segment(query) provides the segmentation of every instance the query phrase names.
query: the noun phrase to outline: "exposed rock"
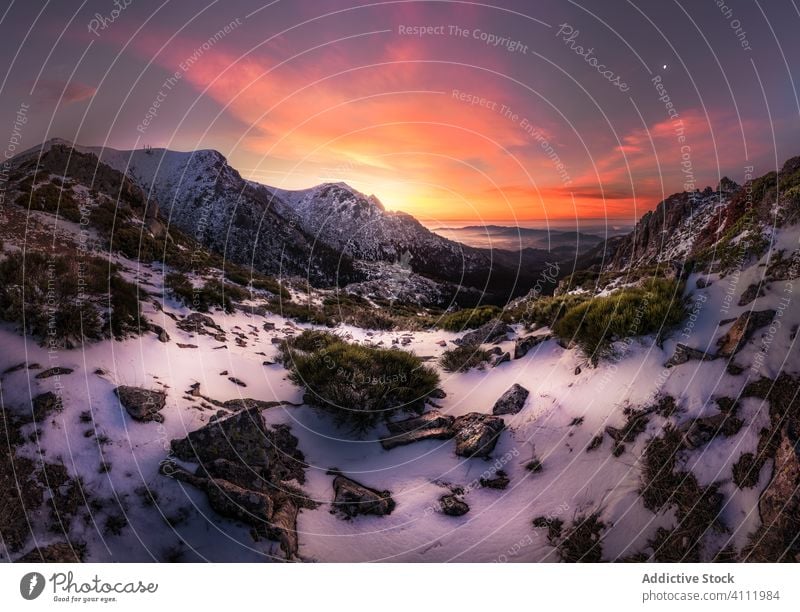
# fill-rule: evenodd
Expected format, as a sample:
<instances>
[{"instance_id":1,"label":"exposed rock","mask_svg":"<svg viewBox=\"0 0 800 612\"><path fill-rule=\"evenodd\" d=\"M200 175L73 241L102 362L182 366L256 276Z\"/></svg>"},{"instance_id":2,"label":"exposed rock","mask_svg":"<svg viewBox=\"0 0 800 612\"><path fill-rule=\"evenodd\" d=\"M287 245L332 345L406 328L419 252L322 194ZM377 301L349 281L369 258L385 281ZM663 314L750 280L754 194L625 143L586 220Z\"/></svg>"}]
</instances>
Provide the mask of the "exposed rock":
<instances>
[{"instance_id":1,"label":"exposed rock","mask_svg":"<svg viewBox=\"0 0 800 612\"><path fill-rule=\"evenodd\" d=\"M32 417L36 422L40 422L44 420L52 413L61 411L63 407L61 397L49 391L35 396L31 402L32 408Z\"/></svg>"},{"instance_id":2,"label":"exposed rock","mask_svg":"<svg viewBox=\"0 0 800 612\"><path fill-rule=\"evenodd\" d=\"M498 470L493 478L481 478L479 482L482 487L497 489L506 489L510 481L510 479L505 471L501 470Z\"/></svg>"},{"instance_id":3,"label":"exposed rock","mask_svg":"<svg viewBox=\"0 0 800 612\"><path fill-rule=\"evenodd\" d=\"M223 342L225 341L224 331L216 323L210 316L201 313L193 312L188 315L184 318L177 322L176 326L180 329L189 333L201 335L209 335L214 337Z\"/></svg>"},{"instance_id":4,"label":"exposed rock","mask_svg":"<svg viewBox=\"0 0 800 612\"><path fill-rule=\"evenodd\" d=\"M516 414L521 411L529 395L529 391L520 385L515 383L497 400L493 407L492 412L495 415Z\"/></svg>"},{"instance_id":5,"label":"exposed rock","mask_svg":"<svg viewBox=\"0 0 800 612\"><path fill-rule=\"evenodd\" d=\"M150 329L157 335L159 342L166 343L170 341L170 337L166 330L162 327L158 325L150 323Z\"/></svg>"},{"instance_id":6,"label":"exposed rock","mask_svg":"<svg viewBox=\"0 0 800 612\"><path fill-rule=\"evenodd\" d=\"M513 332L512 328L498 319L494 319L481 326L477 329L469 332L459 339L455 340L456 344L461 346L466 345L477 345L505 340Z\"/></svg>"},{"instance_id":7,"label":"exposed rock","mask_svg":"<svg viewBox=\"0 0 800 612\"><path fill-rule=\"evenodd\" d=\"M511 361L511 354L508 352L504 352L495 358L492 362L492 367L496 367L504 363Z\"/></svg>"},{"instance_id":8,"label":"exposed rock","mask_svg":"<svg viewBox=\"0 0 800 612\"><path fill-rule=\"evenodd\" d=\"M39 373L34 377L37 379L44 379L49 378L55 376L67 375L72 373L74 371L72 369L64 367L54 367L43 371Z\"/></svg>"},{"instance_id":9,"label":"exposed rock","mask_svg":"<svg viewBox=\"0 0 800 612\"><path fill-rule=\"evenodd\" d=\"M176 343L176 347L183 349L197 349L198 345L193 344L189 343Z\"/></svg>"},{"instance_id":10,"label":"exposed rock","mask_svg":"<svg viewBox=\"0 0 800 612\"><path fill-rule=\"evenodd\" d=\"M190 434L185 439L172 441L173 453L178 459L201 463L194 475L169 461L162 464L162 473L190 483L205 491L212 507L217 513L256 526L254 538L262 535L279 542L288 560L296 557L298 549L296 523L299 509L317 507L301 490L288 483L293 480L302 484L305 480L304 470L307 466L297 440L287 425L277 425L270 429L265 426L260 414L261 407L257 405L245 408L231 416L223 417Z\"/></svg>"},{"instance_id":11,"label":"exposed rock","mask_svg":"<svg viewBox=\"0 0 800 612\"><path fill-rule=\"evenodd\" d=\"M223 407L230 410L235 411L245 410L253 408L261 410L283 405L285 405L289 402L279 401L266 401L249 398L235 398L222 403Z\"/></svg>"},{"instance_id":12,"label":"exposed rock","mask_svg":"<svg viewBox=\"0 0 800 612\"><path fill-rule=\"evenodd\" d=\"M717 356L679 343L677 344L673 356L663 365L668 368L686 363L691 360L709 361L717 358Z\"/></svg>"},{"instance_id":13,"label":"exposed rock","mask_svg":"<svg viewBox=\"0 0 800 612\"><path fill-rule=\"evenodd\" d=\"M738 306L744 306L749 304L759 297L763 297L765 294L761 286L757 284L751 284L744 290L738 302Z\"/></svg>"},{"instance_id":14,"label":"exposed rock","mask_svg":"<svg viewBox=\"0 0 800 612\"><path fill-rule=\"evenodd\" d=\"M447 397L447 395L445 391L440 388L435 388L429 395L430 398L437 399L443 399Z\"/></svg>"},{"instance_id":15,"label":"exposed rock","mask_svg":"<svg viewBox=\"0 0 800 612\"><path fill-rule=\"evenodd\" d=\"M513 359L518 359L524 357L527 353L538 345L552 338L550 334L544 335L530 335L523 338L519 338L515 342Z\"/></svg>"},{"instance_id":16,"label":"exposed rock","mask_svg":"<svg viewBox=\"0 0 800 612\"><path fill-rule=\"evenodd\" d=\"M176 479L193 485L205 491L212 509L220 515L238 520L247 524L258 526L266 525L273 512L272 501L268 495L259 491L247 489L225 479L200 476L190 472L173 463L162 464L162 472Z\"/></svg>"},{"instance_id":17,"label":"exposed rock","mask_svg":"<svg viewBox=\"0 0 800 612\"><path fill-rule=\"evenodd\" d=\"M396 506L389 491L379 491L365 486L335 471L331 471L335 476L333 483L334 492L333 509L347 519L353 518L360 515L372 515L381 516L390 514Z\"/></svg>"},{"instance_id":18,"label":"exposed rock","mask_svg":"<svg viewBox=\"0 0 800 612\"><path fill-rule=\"evenodd\" d=\"M200 383L198 382L194 382L190 387L190 388L187 393L192 396L195 397L199 397L201 396L200 389Z\"/></svg>"},{"instance_id":19,"label":"exposed rock","mask_svg":"<svg viewBox=\"0 0 800 612\"><path fill-rule=\"evenodd\" d=\"M396 434L408 433L420 430L442 428L447 428L451 427L455 419L449 415L444 415L436 411L431 411L421 415L398 421L390 421L386 423L387 427L391 433Z\"/></svg>"},{"instance_id":20,"label":"exposed rock","mask_svg":"<svg viewBox=\"0 0 800 612\"><path fill-rule=\"evenodd\" d=\"M427 439L449 439L455 435L452 426L455 420L452 416L441 414L435 411L431 411L420 416L400 421L388 422L387 427L392 435L380 440L384 449L389 450L396 447Z\"/></svg>"},{"instance_id":21,"label":"exposed rock","mask_svg":"<svg viewBox=\"0 0 800 612\"><path fill-rule=\"evenodd\" d=\"M800 531L800 457L798 457L798 440L792 440L787 428L783 431L775 454L773 472L769 483L760 496L758 505L762 526L752 539L753 544L747 555L747 560L776 562L785 561L797 561L800 557L800 543L797 536Z\"/></svg>"},{"instance_id":22,"label":"exposed rock","mask_svg":"<svg viewBox=\"0 0 800 612\"><path fill-rule=\"evenodd\" d=\"M781 250L774 254L766 273L766 277L771 281L779 281L792 280L800 277L800 250L794 251L789 258L785 258L785 252Z\"/></svg>"},{"instance_id":23,"label":"exposed rock","mask_svg":"<svg viewBox=\"0 0 800 612\"><path fill-rule=\"evenodd\" d=\"M727 437L732 436L737 434L743 425L743 421L733 415L721 413L707 417L699 418L688 422L681 428L684 438L684 443L688 448L693 449L699 448L703 446L719 435Z\"/></svg>"},{"instance_id":24,"label":"exposed rock","mask_svg":"<svg viewBox=\"0 0 800 612\"><path fill-rule=\"evenodd\" d=\"M241 387L246 387L247 385L240 379L236 377L230 376L229 375L228 380L237 385Z\"/></svg>"},{"instance_id":25,"label":"exposed rock","mask_svg":"<svg viewBox=\"0 0 800 612\"><path fill-rule=\"evenodd\" d=\"M474 412L456 418L453 427L455 431L456 447L456 454L465 457L486 457L492 452L505 425L504 421L498 417Z\"/></svg>"},{"instance_id":26,"label":"exposed rock","mask_svg":"<svg viewBox=\"0 0 800 612\"><path fill-rule=\"evenodd\" d=\"M439 505L442 512L447 515L456 517L461 516L469 512L469 506L455 494L449 494L441 497L439 501Z\"/></svg>"},{"instance_id":27,"label":"exposed rock","mask_svg":"<svg viewBox=\"0 0 800 612\"><path fill-rule=\"evenodd\" d=\"M297 519L300 508L291 497L285 496L281 496L276 504L270 523L267 528L266 533L269 538L278 541L287 559L291 560L297 557L298 551Z\"/></svg>"},{"instance_id":28,"label":"exposed rock","mask_svg":"<svg viewBox=\"0 0 800 612\"><path fill-rule=\"evenodd\" d=\"M164 418L159 412L165 407L166 396L165 392L128 386L120 386L115 389L115 392L122 404L132 418L138 421L146 422L150 421L163 422Z\"/></svg>"},{"instance_id":29,"label":"exposed rock","mask_svg":"<svg viewBox=\"0 0 800 612\"><path fill-rule=\"evenodd\" d=\"M269 465L269 459L267 451L267 430L258 408L249 408L210 423L199 429L189 433L185 438L171 441L172 451L178 459L204 464L220 458L254 467L265 467Z\"/></svg>"},{"instance_id":30,"label":"exposed rock","mask_svg":"<svg viewBox=\"0 0 800 612\"><path fill-rule=\"evenodd\" d=\"M733 324L727 333L718 340L718 355L728 357L732 356L744 347L746 343L752 336L755 331L769 324L776 314L776 310L769 310L746 312L740 315Z\"/></svg>"}]
</instances>

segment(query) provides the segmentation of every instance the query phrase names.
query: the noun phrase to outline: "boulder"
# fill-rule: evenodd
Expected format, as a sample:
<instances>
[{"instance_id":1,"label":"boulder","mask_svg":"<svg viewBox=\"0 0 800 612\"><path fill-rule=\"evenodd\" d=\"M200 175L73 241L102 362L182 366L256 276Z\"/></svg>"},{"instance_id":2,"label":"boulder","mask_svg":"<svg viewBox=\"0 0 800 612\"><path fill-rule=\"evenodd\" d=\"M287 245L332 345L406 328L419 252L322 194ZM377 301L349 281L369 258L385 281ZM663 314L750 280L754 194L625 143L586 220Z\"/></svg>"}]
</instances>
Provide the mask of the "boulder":
<instances>
[{"instance_id":1,"label":"boulder","mask_svg":"<svg viewBox=\"0 0 800 612\"><path fill-rule=\"evenodd\" d=\"M709 361L717 358L717 356L688 346L683 344L677 343L674 354L664 365L664 366L668 368L686 363L691 360Z\"/></svg>"},{"instance_id":2,"label":"boulder","mask_svg":"<svg viewBox=\"0 0 800 612\"><path fill-rule=\"evenodd\" d=\"M436 411L431 411L421 415L398 421L391 421L386 424L389 431L393 434L398 434L411 433L417 431L444 428L450 428L455 420L451 415L444 415Z\"/></svg>"},{"instance_id":3,"label":"boulder","mask_svg":"<svg viewBox=\"0 0 800 612\"><path fill-rule=\"evenodd\" d=\"M370 515L381 516L390 514L395 509L395 503L389 491L379 491L365 486L335 471L331 471L335 476L333 483L334 493L333 510L346 519L353 518L360 515Z\"/></svg>"},{"instance_id":4,"label":"boulder","mask_svg":"<svg viewBox=\"0 0 800 612\"><path fill-rule=\"evenodd\" d=\"M442 415L436 411L432 411L421 416L396 422L387 423L391 435L381 439L380 442L384 449L389 450L401 446L428 439L436 439L443 440L451 438L455 435L452 426L455 420L453 416Z\"/></svg>"},{"instance_id":5,"label":"boulder","mask_svg":"<svg viewBox=\"0 0 800 612\"><path fill-rule=\"evenodd\" d=\"M501 433L505 426L504 421L498 417L474 412L456 418L453 427L455 431L456 447L456 454L465 457L487 457L494 449Z\"/></svg>"},{"instance_id":6,"label":"boulder","mask_svg":"<svg viewBox=\"0 0 800 612\"><path fill-rule=\"evenodd\" d=\"M165 407L166 396L165 392L128 386L120 386L114 390L121 403L133 419L142 422L154 421L159 422L163 422L164 418L159 412Z\"/></svg>"},{"instance_id":7,"label":"boulder","mask_svg":"<svg viewBox=\"0 0 800 612\"><path fill-rule=\"evenodd\" d=\"M529 395L529 390L516 383L506 391L494 404L492 411L493 415L517 414L521 411Z\"/></svg>"},{"instance_id":8,"label":"boulder","mask_svg":"<svg viewBox=\"0 0 800 612\"><path fill-rule=\"evenodd\" d=\"M457 345L477 345L502 341L514 332L512 328L498 319L493 319L476 329L466 334L461 338L454 341Z\"/></svg>"},{"instance_id":9,"label":"boulder","mask_svg":"<svg viewBox=\"0 0 800 612\"><path fill-rule=\"evenodd\" d=\"M727 333L718 340L718 356L731 357L744 347L747 341L751 338L755 331L770 324L776 314L775 310L770 309L761 311L749 311L741 314L735 321Z\"/></svg>"},{"instance_id":10,"label":"boulder","mask_svg":"<svg viewBox=\"0 0 800 612\"><path fill-rule=\"evenodd\" d=\"M552 337L549 333L544 335L530 335L516 340L514 348L514 353L513 358L518 359L524 357L527 353L538 345L548 340Z\"/></svg>"},{"instance_id":11,"label":"boulder","mask_svg":"<svg viewBox=\"0 0 800 612\"><path fill-rule=\"evenodd\" d=\"M157 336L159 341L163 343L167 343L170 341L170 337L167 331L162 327L158 325L150 323L150 328Z\"/></svg>"},{"instance_id":12,"label":"boulder","mask_svg":"<svg viewBox=\"0 0 800 612\"><path fill-rule=\"evenodd\" d=\"M468 512L470 508L466 503L454 494L450 494L440 497L439 504L440 508L443 513L449 516L456 516L454 517L462 516Z\"/></svg>"},{"instance_id":13,"label":"boulder","mask_svg":"<svg viewBox=\"0 0 800 612\"><path fill-rule=\"evenodd\" d=\"M242 410L232 415L211 422L199 429L189 433L185 438L171 441L172 452L178 459L204 464L220 458L253 467L265 467L269 465L267 429L260 414L260 409L256 407Z\"/></svg>"}]
</instances>

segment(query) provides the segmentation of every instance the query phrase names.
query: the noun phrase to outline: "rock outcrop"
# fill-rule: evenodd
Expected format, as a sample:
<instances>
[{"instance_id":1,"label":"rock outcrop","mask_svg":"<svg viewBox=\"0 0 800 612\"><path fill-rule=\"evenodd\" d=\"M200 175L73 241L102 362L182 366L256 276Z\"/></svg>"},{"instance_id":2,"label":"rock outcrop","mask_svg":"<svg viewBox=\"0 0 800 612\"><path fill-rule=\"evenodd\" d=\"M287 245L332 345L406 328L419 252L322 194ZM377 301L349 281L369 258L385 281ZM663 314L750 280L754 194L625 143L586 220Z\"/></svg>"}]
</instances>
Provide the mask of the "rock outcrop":
<instances>
[{"instance_id":1,"label":"rock outcrop","mask_svg":"<svg viewBox=\"0 0 800 612\"><path fill-rule=\"evenodd\" d=\"M335 476L333 481L334 497L332 504L333 510L345 519L350 519L360 515L370 515L381 516L390 514L395 509L395 503L389 491L379 491L361 484L343 475L334 469L328 473Z\"/></svg>"},{"instance_id":2,"label":"rock outcrop","mask_svg":"<svg viewBox=\"0 0 800 612\"><path fill-rule=\"evenodd\" d=\"M498 417L474 412L456 418L453 427L455 431L456 447L456 454L465 457L488 457L496 446L499 437L505 427L504 421Z\"/></svg>"},{"instance_id":3,"label":"rock outcrop","mask_svg":"<svg viewBox=\"0 0 800 612\"><path fill-rule=\"evenodd\" d=\"M772 309L760 311L749 311L741 314L732 325L728 332L718 340L718 356L731 357L744 347L747 342L757 330L770 324L777 312Z\"/></svg>"},{"instance_id":4,"label":"rock outcrop","mask_svg":"<svg viewBox=\"0 0 800 612\"><path fill-rule=\"evenodd\" d=\"M691 360L709 361L717 358L717 356L688 346L680 343L676 345L674 355L663 365L668 368L686 363Z\"/></svg>"},{"instance_id":5,"label":"rock outcrop","mask_svg":"<svg viewBox=\"0 0 800 612\"><path fill-rule=\"evenodd\" d=\"M165 419L159 412L164 408L166 400L166 393L160 391L128 386L120 386L115 389L115 392L123 406L131 417L135 420L143 422L155 421L161 423Z\"/></svg>"},{"instance_id":6,"label":"rock outcrop","mask_svg":"<svg viewBox=\"0 0 800 612\"><path fill-rule=\"evenodd\" d=\"M526 401L529 396L529 391L524 387L516 383L506 391L496 402L493 407L492 414L497 415L516 414L520 412L524 406Z\"/></svg>"},{"instance_id":7,"label":"rock outcrop","mask_svg":"<svg viewBox=\"0 0 800 612\"><path fill-rule=\"evenodd\" d=\"M392 435L380 440L384 449L389 450L396 447L427 439L445 439L452 438L455 434L452 428L455 418L448 415L443 415L435 411L431 411L420 416L400 421L388 422L387 427Z\"/></svg>"},{"instance_id":8,"label":"rock outcrop","mask_svg":"<svg viewBox=\"0 0 800 612\"><path fill-rule=\"evenodd\" d=\"M476 345L499 342L507 339L510 334L513 334L513 329L509 326L498 319L493 319L474 330L469 332L459 339L455 340L456 344L461 346L472 345Z\"/></svg>"}]
</instances>

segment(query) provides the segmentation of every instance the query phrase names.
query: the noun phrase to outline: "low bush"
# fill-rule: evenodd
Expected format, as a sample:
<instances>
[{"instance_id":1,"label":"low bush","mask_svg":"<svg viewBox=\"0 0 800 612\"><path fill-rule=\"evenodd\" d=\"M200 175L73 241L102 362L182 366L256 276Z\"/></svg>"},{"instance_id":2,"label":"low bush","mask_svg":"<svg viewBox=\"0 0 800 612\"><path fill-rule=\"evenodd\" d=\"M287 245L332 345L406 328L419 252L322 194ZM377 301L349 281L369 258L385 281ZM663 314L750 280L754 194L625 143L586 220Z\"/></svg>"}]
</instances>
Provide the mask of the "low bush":
<instances>
[{"instance_id":1,"label":"low bush","mask_svg":"<svg viewBox=\"0 0 800 612\"><path fill-rule=\"evenodd\" d=\"M338 425L348 427L355 432L362 433L388 417L402 411L422 412L426 398L438 387L439 378L435 371L424 365L419 357L407 351L372 348L348 343L328 332L307 330L297 337L286 341L282 348L282 359L289 371L292 382L306 389L304 401L329 413Z\"/></svg>"},{"instance_id":2,"label":"low bush","mask_svg":"<svg viewBox=\"0 0 800 612\"><path fill-rule=\"evenodd\" d=\"M249 298L249 292L236 285L214 279L208 280L200 287L195 287L186 275L180 272L170 272L165 278L165 285L172 293L178 299L188 307L199 312L207 312L213 308L220 308L229 313L235 312L234 302Z\"/></svg>"},{"instance_id":3,"label":"low bush","mask_svg":"<svg viewBox=\"0 0 800 612\"><path fill-rule=\"evenodd\" d=\"M506 323L521 323L530 328L536 326L545 326L554 327L567 311L587 301L590 297L585 294L564 294L557 296L544 296L524 301L505 311L502 318Z\"/></svg>"},{"instance_id":4,"label":"low bush","mask_svg":"<svg viewBox=\"0 0 800 612\"><path fill-rule=\"evenodd\" d=\"M335 295L329 296L324 299L322 309L325 317L334 324L343 323L366 329L389 330L393 328L395 323L393 319L385 314L365 298L347 293L339 292Z\"/></svg>"},{"instance_id":5,"label":"low bush","mask_svg":"<svg viewBox=\"0 0 800 612\"><path fill-rule=\"evenodd\" d=\"M475 329L488 322L499 317L502 311L497 306L491 305L478 306L480 307L462 309L454 312L446 313L440 317L437 323L440 328L448 331L457 332L467 329Z\"/></svg>"},{"instance_id":6,"label":"low bush","mask_svg":"<svg viewBox=\"0 0 800 612\"><path fill-rule=\"evenodd\" d=\"M114 266L98 258L81 259L68 255L50 256L34 252L26 254L13 253L0 263L0 318L21 324L25 332L52 346L71 348L88 340L97 340L104 336L124 337L130 333L138 333L142 321L139 306L138 288L123 279Z\"/></svg>"},{"instance_id":7,"label":"low bush","mask_svg":"<svg viewBox=\"0 0 800 612\"><path fill-rule=\"evenodd\" d=\"M18 196L17 204L23 207L28 207L32 210L39 210L60 216L62 218L75 222L80 222L81 216L79 205L75 199L71 188L63 188L52 183L47 183L35 189L32 194L28 191Z\"/></svg>"},{"instance_id":8,"label":"low bush","mask_svg":"<svg viewBox=\"0 0 800 612\"><path fill-rule=\"evenodd\" d=\"M442 368L448 372L465 372L475 367L480 366L489 361L491 354L479 346L471 344L465 344L446 351L441 356L439 362Z\"/></svg>"},{"instance_id":9,"label":"low bush","mask_svg":"<svg viewBox=\"0 0 800 612\"><path fill-rule=\"evenodd\" d=\"M681 322L685 315L685 301L682 297L683 285L675 280L652 278L637 286L623 289L608 296L586 300L566 311L554 326L554 331L565 341L574 341L595 364L613 342L622 339L662 331Z\"/></svg>"}]
</instances>

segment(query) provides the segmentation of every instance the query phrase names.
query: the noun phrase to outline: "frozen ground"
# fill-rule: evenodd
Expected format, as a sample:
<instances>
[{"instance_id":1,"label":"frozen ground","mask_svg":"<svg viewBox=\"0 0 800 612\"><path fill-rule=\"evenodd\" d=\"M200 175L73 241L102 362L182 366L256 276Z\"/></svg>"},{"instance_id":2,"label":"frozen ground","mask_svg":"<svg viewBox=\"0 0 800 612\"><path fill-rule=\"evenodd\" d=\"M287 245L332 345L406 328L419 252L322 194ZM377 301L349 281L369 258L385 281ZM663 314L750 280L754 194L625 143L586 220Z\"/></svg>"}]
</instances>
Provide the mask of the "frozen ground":
<instances>
[{"instance_id":1,"label":"frozen ground","mask_svg":"<svg viewBox=\"0 0 800 612\"><path fill-rule=\"evenodd\" d=\"M664 369L678 342L709 352L730 324L719 324L750 309L779 308L781 300L791 296L791 281L771 282L766 295L743 307L735 306L742 291L765 273L756 262L736 277L703 276L711 285L698 289L695 274L688 279L687 290L697 305L691 326L671 333L660 348L652 336L617 345L617 356L591 368L576 349L564 349L553 339L538 345L527 355L494 368L441 376L446 398L437 401L442 412L456 416L470 412L490 413L496 399L516 381L531 391L520 414L503 416L507 426L490 460L457 458L453 441L425 441L385 451L378 442L382 429L358 440L335 427L328 417L302 403L302 390L287 381L287 370L274 362L278 348L271 342L303 327L275 315L210 313L228 337L226 342L181 331L168 313L179 317L189 312L175 302L163 302L163 311L145 302L144 315L167 330L172 340L162 344L152 332L126 341L106 341L79 349L53 353L18 334L10 325L0 326L0 372L21 362L74 369L71 374L38 380L37 369L22 369L2 376L2 398L7 410L23 409L37 394L53 389L61 393L65 409L35 429L27 425L31 439L20 452L32 457L41 452L51 462L59 459L97 495L113 501L92 513L92 520L73 528L72 536L88 543L88 561L208 560L253 561L278 557L277 543L253 540L248 528L213 513L203 492L158 474L158 465L169 453L169 441L204 425L217 411L185 392L198 381L203 395L223 401L239 397L293 402L263 411L267 424L288 423L310 465L304 489L322 505L299 514L300 557L310 561L552 561L558 559L543 530L530 527L533 517L547 516L569 521L582 513L598 511L608 527L603 540L604 559L613 560L641 551L658 527L674 524L673 510L655 514L644 508L638 492L641 481L639 459L644 443L664 425L664 418L653 415L645 432L618 457L612 455L609 436L596 451L585 451L591 440L608 425L622 426L626 407L645 407L662 394L673 395L684 412L677 417L679 423L716 412L713 397L737 398L749 379L799 371L791 329L800 323L800 308L785 308L767 351L757 358L762 330L733 358L745 371L735 377L726 372L727 360L695 361ZM756 488L740 490L732 483L731 466L744 451L754 451L759 429L767 423L767 404L750 397L741 401L742 431L729 438L717 437L698 450L686 453L686 464L703 484L718 482L725 497L723 518L731 533L718 536L740 547L759 523L757 501L772 468L768 460ZM333 466L367 486L390 490L398 506L389 516L343 520L330 512L333 477L325 473ZM167 391L164 423L133 422L112 391L121 384ZM457 335L440 331L415 332L406 349L435 361ZM459 518L442 514L436 502L452 486L462 486L471 511ZM411 332L373 332L341 326L335 332L357 342L393 346L393 340ZM149 284L149 290L162 285L159 268L128 263L127 276ZM509 488L500 491L470 484L500 468L510 476ZM124 513L129 524L116 536L102 528L109 512ZM795 249L797 232L790 228L777 237L778 248ZM524 468L534 455L543 462L543 471L532 474ZM36 544L44 545L58 536L39 528ZM156 491L157 505L147 504L141 487ZM95 424L82 422L80 413L89 410ZM102 460L112 465L109 472L99 470ZM242 380L246 388L229 381L229 375ZM275 330L264 330L264 322L275 323ZM513 351L513 337L502 349Z\"/></svg>"}]
</instances>

